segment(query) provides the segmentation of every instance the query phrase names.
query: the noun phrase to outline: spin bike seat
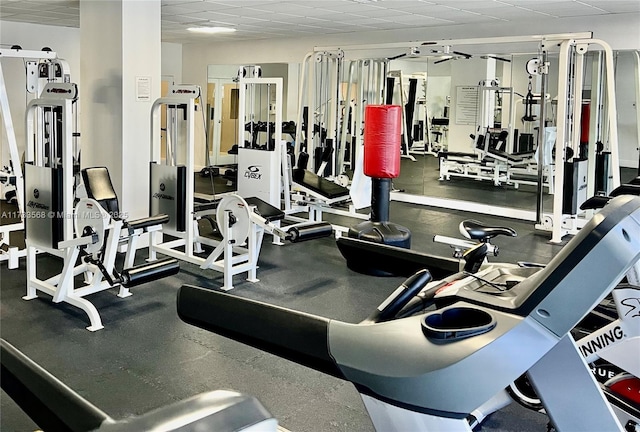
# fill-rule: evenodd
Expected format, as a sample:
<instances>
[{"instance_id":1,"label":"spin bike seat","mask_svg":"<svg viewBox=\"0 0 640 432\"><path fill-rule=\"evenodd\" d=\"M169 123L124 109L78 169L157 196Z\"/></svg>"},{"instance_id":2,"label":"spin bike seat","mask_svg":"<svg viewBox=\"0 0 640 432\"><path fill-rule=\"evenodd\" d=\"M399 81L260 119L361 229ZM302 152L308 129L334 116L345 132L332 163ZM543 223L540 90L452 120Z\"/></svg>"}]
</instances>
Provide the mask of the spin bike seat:
<instances>
[{"instance_id":1,"label":"spin bike seat","mask_svg":"<svg viewBox=\"0 0 640 432\"><path fill-rule=\"evenodd\" d=\"M476 220L466 220L461 222L459 227L461 234L468 238L484 242L496 236L501 235L516 237L517 235L516 231L508 227L495 227L487 226Z\"/></svg>"}]
</instances>

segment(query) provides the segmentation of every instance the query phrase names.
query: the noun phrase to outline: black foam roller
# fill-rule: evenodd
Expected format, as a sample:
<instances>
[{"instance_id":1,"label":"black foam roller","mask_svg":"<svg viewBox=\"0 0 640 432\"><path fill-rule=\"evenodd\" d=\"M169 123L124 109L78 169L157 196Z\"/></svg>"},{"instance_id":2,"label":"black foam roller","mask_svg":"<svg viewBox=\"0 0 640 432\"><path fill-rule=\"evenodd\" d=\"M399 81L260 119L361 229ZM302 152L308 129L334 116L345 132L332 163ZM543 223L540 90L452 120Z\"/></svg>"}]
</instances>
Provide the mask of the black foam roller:
<instances>
[{"instance_id":1,"label":"black foam roller","mask_svg":"<svg viewBox=\"0 0 640 432\"><path fill-rule=\"evenodd\" d=\"M294 243L297 242L315 239L325 237L332 236L332 224L326 223L320 223L312 224L301 226L295 226L291 228L288 232L290 236L290 241Z\"/></svg>"},{"instance_id":2,"label":"black foam roller","mask_svg":"<svg viewBox=\"0 0 640 432\"><path fill-rule=\"evenodd\" d=\"M166 259L136 266L123 270L121 274L123 282L122 282L125 287L131 287L172 275L177 274L180 268L179 263L177 259L171 258Z\"/></svg>"}]
</instances>

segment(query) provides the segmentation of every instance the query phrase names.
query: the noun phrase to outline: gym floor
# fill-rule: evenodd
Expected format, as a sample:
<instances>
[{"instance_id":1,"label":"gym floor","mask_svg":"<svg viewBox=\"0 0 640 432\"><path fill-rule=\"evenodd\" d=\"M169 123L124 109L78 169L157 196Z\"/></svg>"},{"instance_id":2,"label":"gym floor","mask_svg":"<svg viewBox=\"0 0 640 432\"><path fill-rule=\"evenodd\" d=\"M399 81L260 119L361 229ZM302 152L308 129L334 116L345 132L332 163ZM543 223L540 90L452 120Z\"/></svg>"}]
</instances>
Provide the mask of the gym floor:
<instances>
[{"instance_id":1,"label":"gym floor","mask_svg":"<svg viewBox=\"0 0 640 432\"><path fill-rule=\"evenodd\" d=\"M180 274L131 289L134 295L126 299L117 298L115 289L90 296L100 312L105 328L95 333L85 330L89 319L72 306L52 303L46 295L31 301L22 300L25 290L25 263L23 258L18 269L8 270L5 262L0 265L1 294L0 303L0 335L84 397L116 419L139 414L209 390L231 389L256 396L286 428L292 431L372 431L373 427L355 388L350 384L230 340L190 326L180 321L175 310L175 291L184 283L217 289L222 285L222 274L182 262ZM265 240L260 257L257 283L246 282L241 275L235 277L233 294L339 320L357 322L363 319L402 282L402 278L379 278L357 274L348 270L331 237L303 243L274 246ZM413 249L450 257L451 250L448 246L432 243L433 234L457 236L457 226L463 219L476 218L489 224L508 225L518 232L518 238L497 238L501 253L497 259L508 262L523 260L547 263L562 247L548 243L548 236L535 232L529 223L453 211L437 210L400 203L391 203L391 220L411 229ZM482 431L546 431L547 417L513 404L490 416L482 426ZM485 183L453 180L444 188L452 198L481 193L493 204L492 196L521 194L521 201L535 200L528 192L499 187L485 193ZM37 429L5 393L1 393L0 430L5 431L29 431ZM38 256L39 276L57 273L61 268L60 260L47 256ZM357 224L356 219L332 218L332 222L347 226ZM634 171L628 169L622 180L634 177ZM462 387L460 393L474 390Z\"/></svg>"}]
</instances>

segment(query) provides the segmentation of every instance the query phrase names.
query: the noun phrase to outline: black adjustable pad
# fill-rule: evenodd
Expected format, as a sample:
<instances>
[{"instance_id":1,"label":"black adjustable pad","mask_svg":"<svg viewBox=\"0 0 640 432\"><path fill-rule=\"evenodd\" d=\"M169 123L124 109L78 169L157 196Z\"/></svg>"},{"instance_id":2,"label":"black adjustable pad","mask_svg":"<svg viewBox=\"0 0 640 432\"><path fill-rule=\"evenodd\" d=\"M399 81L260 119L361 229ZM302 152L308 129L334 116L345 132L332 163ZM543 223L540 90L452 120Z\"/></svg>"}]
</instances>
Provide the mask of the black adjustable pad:
<instances>
[{"instance_id":1,"label":"black adjustable pad","mask_svg":"<svg viewBox=\"0 0 640 432\"><path fill-rule=\"evenodd\" d=\"M510 162L511 162L517 163L525 161L522 157L518 157L501 150L498 150L494 148L490 148L487 152L489 156L494 155L498 157L506 159Z\"/></svg>"},{"instance_id":2,"label":"black adjustable pad","mask_svg":"<svg viewBox=\"0 0 640 432\"><path fill-rule=\"evenodd\" d=\"M454 157L467 157L477 159L479 158L477 154L476 153L458 152L457 152L442 151L438 153L438 156L443 158Z\"/></svg>"},{"instance_id":3,"label":"black adjustable pad","mask_svg":"<svg viewBox=\"0 0 640 432\"><path fill-rule=\"evenodd\" d=\"M269 222L271 222L284 219L285 215L284 212L259 198L255 197L244 198L245 200L250 206L254 206L254 212L262 217Z\"/></svg>"},{"instance_id":4,"label":"black adjustable pad","mask_svg":"<svg viewBox=\"0 0 640 432\"><path fill-rule=\"evenodd\" d=\"M613 190L610 194L611 197L614 197L622 195L629 195L640 196L640 185L630 184L623 184Z\"/></svg>"},{"instance_id":5,"label":"black adjustable pad","mask_svg":"<svg viewBox=\"0 0 640 432\"><path fill-rule=\"evenodd\" d=\"M431 123L432 121L432 125L437 126L448 126L449 124L449 119L447 118L432 118Z\"/></svg>"},{"instance_id":6,"label":"black adjustable pad","mask_svg":"<svg viewBox=\"0 0 640 432\"><path fill-rule=\"evenodd\" d=\"M119 213L118 199L110 178L108 170L106 167L92 167L81 170L81 174L88 197L97 201L108 213L115 214Z\"/></svg>"},{"instance_id":7,"label":"black adjustable pad","mask_svg":"<svg viewBox=\"0 0 640 432\"><path fill-rule=\"evenodd\" d=\"M317 175L310 171L297 168L293 170L293 181L321 195L326 198L331 199L348 196L350 191L346 188Z\"/></svg>"},{"instance_id":8,"label":"black adjustable pad","mask_svg":"<svg viewBox=\"0 0 640 432\"><path fill-rule=\"evenodd\" d=\"M202 212L207 211L216 210L220 201L220 199L212 201L194 202L194 211L197 212Z\"/></svg>"},{"instance_id":9,"label":"black adjustable pad","mask_svg":"<svg viewBox=\"0 0 640 432\"><path fill-rule=\"evenodd\" d=\"M593 196L580 205L580 210L597 209L601 209L613 198L608 196Z\"/></svg>"}]
</instances>

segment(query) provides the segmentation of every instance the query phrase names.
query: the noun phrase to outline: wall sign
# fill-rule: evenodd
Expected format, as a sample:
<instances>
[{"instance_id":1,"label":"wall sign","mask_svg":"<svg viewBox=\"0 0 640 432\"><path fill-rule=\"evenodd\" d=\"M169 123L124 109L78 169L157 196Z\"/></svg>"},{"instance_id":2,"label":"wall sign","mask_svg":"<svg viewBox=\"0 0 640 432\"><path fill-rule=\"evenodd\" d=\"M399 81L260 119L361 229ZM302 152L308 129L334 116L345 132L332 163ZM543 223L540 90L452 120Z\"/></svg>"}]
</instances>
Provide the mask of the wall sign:
<instances>
[{"instance_id":1,"label":"wall sign","mask_svg":"<svg viewBox=\"0 0 640 432\"><path fill-rule=\"evenodd\" d=\"M455 123L458 124L475 125L477 121L478 98L479 92L479 86L457 86L456 89L455 114Z\"/></svg>"},{"instance_id":2,"label":"wall sign","mask_svg":"<svg viewBox=\"0 0 640 432\"><path fill-rule=\"evenodd\" d=\"M136 79L136 90L135 88L136 96L136 101L151 101L151 76L137 76Z\"/></svg>"}]
</instances>

